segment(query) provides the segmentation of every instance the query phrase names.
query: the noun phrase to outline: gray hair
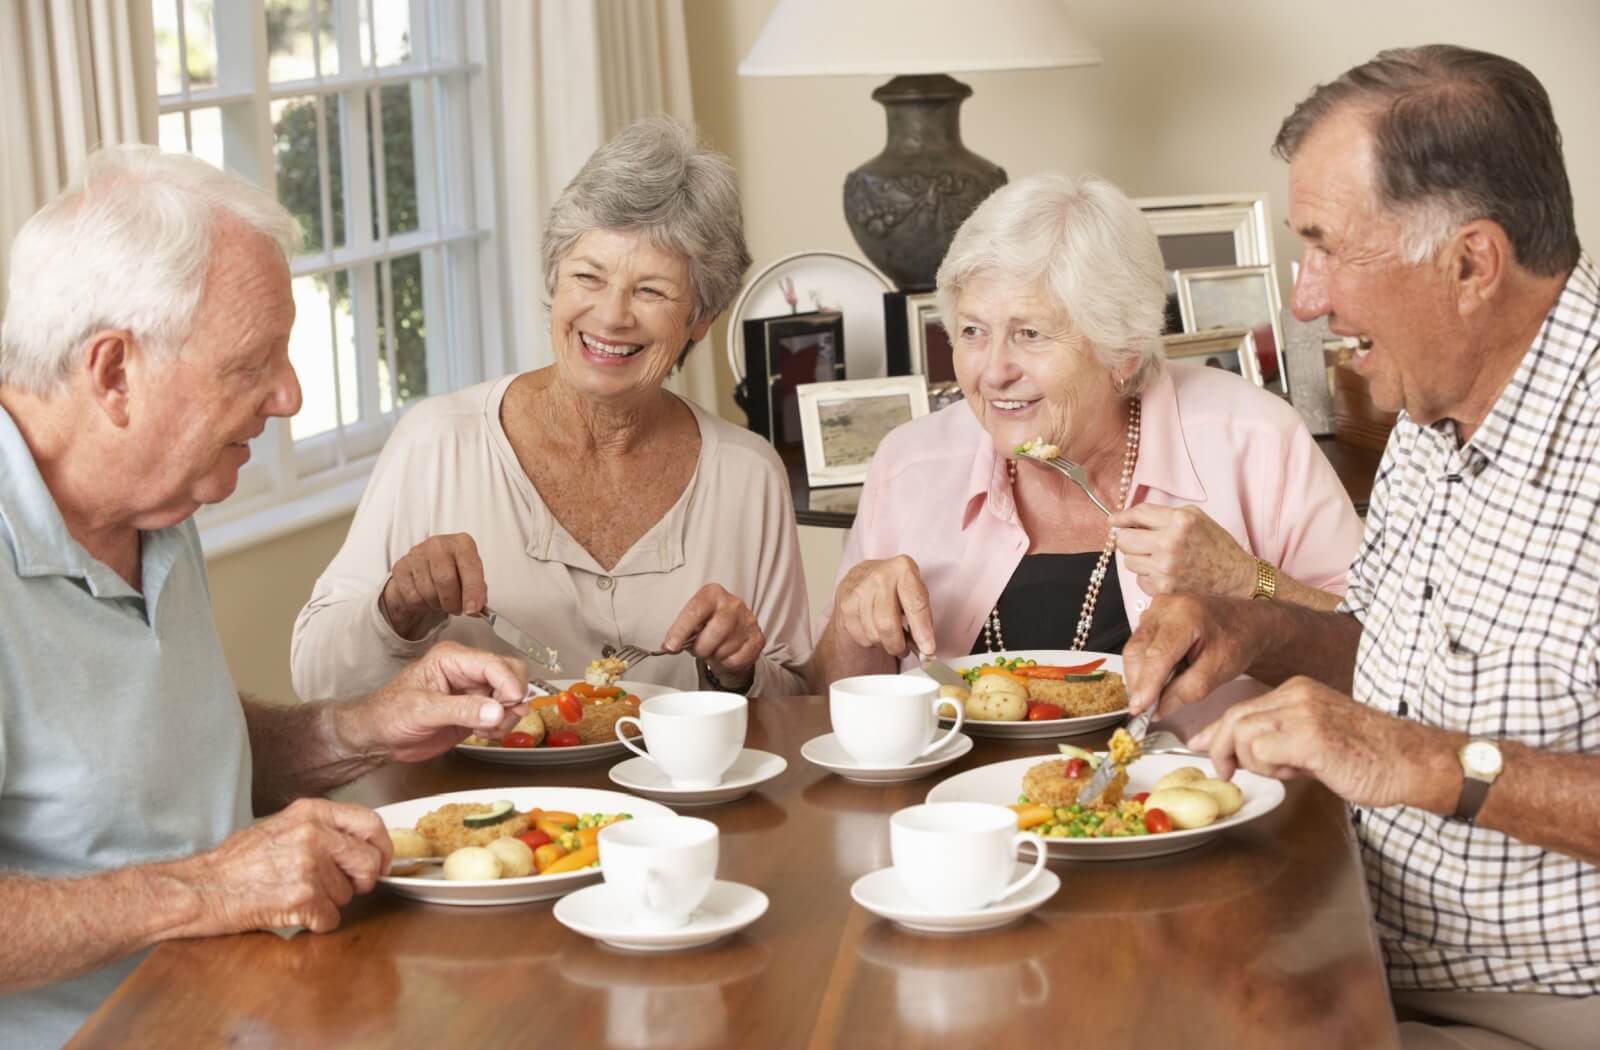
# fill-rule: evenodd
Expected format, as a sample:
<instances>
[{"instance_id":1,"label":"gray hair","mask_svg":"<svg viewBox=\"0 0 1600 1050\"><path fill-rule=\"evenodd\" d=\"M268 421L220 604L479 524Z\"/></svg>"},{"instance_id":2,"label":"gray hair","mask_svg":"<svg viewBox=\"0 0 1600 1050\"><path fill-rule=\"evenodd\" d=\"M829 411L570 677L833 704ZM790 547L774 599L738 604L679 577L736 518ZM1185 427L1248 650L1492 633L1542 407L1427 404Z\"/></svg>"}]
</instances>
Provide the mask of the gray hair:
<instances>
[{"instance_id":1,"label":"gray hair","mask_svg":"<svg viewBox=\"0 0 1600 1050\"><path fill-rule=\"evenodd\" d=\"M67 381L84 342L97 331L122 328L161 352L175 352L191 331L218 222L230 220L271 239L288 259L299 246L302 234L296 219L264 190L187 154L165 153L145 144L102 147L87 158L82 176L33 215L18 232L11 247L8 307L0 337L0 382L45 397Z\"/></svg>"},{"instance_id":2,"label":"gray hair","mask_svg":"<svg viewBox=\"0 0 1600 1050\"><path fill-rule=\"evenodd\" d=\"M1135 363L1123 390L1134 396L1163 371L1165 358L1160 336L1165 324L1166 298L1163 265L1156 236L1138 208L1114 184L1097 176L1039 175L1008 183L984 201L960 227L937 273L938 308L948 330L955 325L955 307L964 284L977 277L1002 278L1023 287L1041 281L1050 297L1066 312L1075 331L1087 340L1109 371Z\"/></svg>"},{"instance_id":3,"label":"gray hair","mask_svg":"<svg viewBox=\"0 0 1600 1050\"><path fill-rule=\"evenodd\" d=\"M1580 251L1570 186L1562 154L1561 137L1547 92L1527 68L1501 56L1447 44L1381 51L1375 58L1314 89L1283 122L1272 149L1280 158L1290 161L1305 139L1326 117L1351 107L1367 111L1376 161L1376 205L1401 219L1401 253L1414 264L1434 255L1462 224L1485 217L1506 230L1519 264L1544 277L1564 274L1576 265Z\"/></svg>"},{"instance_id":4,"label":"gray hair","mask_svg":"<svg viewBox=\"0 0 1600 1050\"><path fill-rule=\"evenodd\" d=\"M584 234L598 228L644 232L657 247L686 259L693 296L689 325L718 316L732 301L751 262L744 238L740 198L735 171L726 156L700 146L694 127L662 115L635 121L594 152L553 205L544 229L542 249L546 294L554 295L560 263ZM678 357L680 366L692 343Z\"/></svg>"}]
</instances>

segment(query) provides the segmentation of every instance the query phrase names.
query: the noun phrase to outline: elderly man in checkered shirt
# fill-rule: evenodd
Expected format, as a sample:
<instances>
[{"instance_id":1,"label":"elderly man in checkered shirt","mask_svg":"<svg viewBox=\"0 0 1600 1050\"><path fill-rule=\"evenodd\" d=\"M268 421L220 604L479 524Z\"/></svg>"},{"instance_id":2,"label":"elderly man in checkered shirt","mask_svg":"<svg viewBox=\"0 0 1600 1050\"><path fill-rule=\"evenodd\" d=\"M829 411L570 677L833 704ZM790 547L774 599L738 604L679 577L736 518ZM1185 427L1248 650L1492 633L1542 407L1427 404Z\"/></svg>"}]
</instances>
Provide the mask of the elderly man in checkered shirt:
<instances>
[{"instance_id":1,"label":"elderly man in checkered shirt","mask_svg":"<svg viewBox=\"0 0 1600 1050\"><path fill-rule=\"evenodd\" d=\"M1174 595L1157 599L1125 650L1134 709L1191 702L1243 671L1278 688L1232 708L1193 739L1226 774L1238 767L1277 777L1314 776L1351 804L1406 1047L1600 1046L1600 733L1600 273L1579 247L1558 130L1546 92L1526 68L1501 57L1443 45L1386 52L1314 91L1283 123L1274 150L1290 162L1290 224L1305 246L1291 307L1301 319L1328 316L1332 332L1359 340L1354 368L1368 379L1375 404L1402 412L1380 466L1365 534L1341 609L1327 614L1283 603Z\"/></svg>"}]
</instances>

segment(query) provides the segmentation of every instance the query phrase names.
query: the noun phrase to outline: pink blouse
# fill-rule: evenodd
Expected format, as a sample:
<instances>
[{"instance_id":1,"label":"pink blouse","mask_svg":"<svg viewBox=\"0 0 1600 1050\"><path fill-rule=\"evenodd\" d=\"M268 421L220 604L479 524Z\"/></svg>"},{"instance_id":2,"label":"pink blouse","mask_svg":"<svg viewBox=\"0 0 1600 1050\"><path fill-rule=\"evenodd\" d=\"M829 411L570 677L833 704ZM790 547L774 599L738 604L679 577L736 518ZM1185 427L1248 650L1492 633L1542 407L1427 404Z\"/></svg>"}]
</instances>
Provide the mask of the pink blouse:
<instances>
[{"instance_id":1,"label":"pink blouse","mask_svg":"<svg viewBox=\"0 0 1600 1050\"><path fill-rule=\"evenodd\" d=\"M1306 584L1341 593L1363 526L1337 475L1294 409L1287 403L1222 370L1173 365L1142 396L1141 442L1128 502L1200 507L1248 550ZM898 428L883 441L873 459L835 585L858 562L907 554L916 561L929 590L940 658L965 656L1030 544L1011 499L1003 458L964 401ZM1117 554L1117 567L1128 620L1135 629L1150 600ZM1063 623L1063 649L1069 645L1071 624ZM818 620L818 631L832 612L831 604ZM901 666L915 666L916 657L908 654Z\"/></svg>"}]
</instances>

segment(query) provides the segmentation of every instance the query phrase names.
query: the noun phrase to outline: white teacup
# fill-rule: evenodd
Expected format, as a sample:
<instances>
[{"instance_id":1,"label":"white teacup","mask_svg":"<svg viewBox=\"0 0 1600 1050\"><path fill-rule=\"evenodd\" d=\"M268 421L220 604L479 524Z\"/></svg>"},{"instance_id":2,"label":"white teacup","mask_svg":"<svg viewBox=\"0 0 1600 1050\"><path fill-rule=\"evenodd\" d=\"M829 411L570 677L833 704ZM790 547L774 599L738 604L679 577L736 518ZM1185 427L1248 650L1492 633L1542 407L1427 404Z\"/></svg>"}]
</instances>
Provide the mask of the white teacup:
<instances>
[{"instance_id":1,"label":"white teacup","mask_svg":"<svg viewBox=\"0 0 1600 1050\"><path fill-rule=\"evenodd\" d=\"M938 697L939 685L928 678L886 674L857 676L839 680L830 686L830 717L837 743L860 765L866 767L903 767L940 749L959 732L965 720L961 703ZM947 706L955 710L954 726L935 741L939 710Z\"/></svg>"},{"instance_id":2,"label":"white teacup","mask_svg":"<svg viewBox=\"0 0 1600 1050\"><path fill-rule=\"evenodd\" d=\"M719 829L707 820L685 817L629 819L605 826L597 837L601 870L606 884L612 888L624 918L639 929L670 929L686 926L693 912L708 895L715 877L719 853Z\"/></svg>"},{"instance_id":3,"label":"white teacup","mask_svg":"<svg viewBox=\"0 0 1600 1050\"><path fill-rule=\"evenodd\" d=\"M680 692L650 698L641 703L639 717L623 716L616 721L615 734L628 748L656 765L678 789L716 788L739 757L746 738L749 701L741 695L716 692ZM645 752L622 733L622 726L631 723L640 730L650 750Z\"/></svg>"},{"instance_id":4,"label":"white teacup","mask_svg":"<svg viewBox=\"0 0 1600 1050\"><path fill-rule=\"evenodd\" d=\"M897 811L891 818L891 858L902 885L916 902L931 912L944 914L979 910L1024 888L1038 878L1046 861L1046 846L1037 834L1016 831L1016 813L1003 806L984 803L948 802L917 805ZM1030 843L1038 854L1029 873L1013 881L1016 849L1021 843Z\"/></svg>"}]
</instances>

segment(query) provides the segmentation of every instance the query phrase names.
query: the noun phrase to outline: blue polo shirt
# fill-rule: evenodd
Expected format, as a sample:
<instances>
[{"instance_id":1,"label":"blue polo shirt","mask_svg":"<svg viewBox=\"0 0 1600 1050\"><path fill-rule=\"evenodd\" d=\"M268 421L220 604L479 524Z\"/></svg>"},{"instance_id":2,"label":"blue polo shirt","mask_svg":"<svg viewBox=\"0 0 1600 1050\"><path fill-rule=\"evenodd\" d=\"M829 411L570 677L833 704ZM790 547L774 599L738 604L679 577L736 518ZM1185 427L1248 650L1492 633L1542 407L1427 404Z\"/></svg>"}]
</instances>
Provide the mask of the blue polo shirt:
<instances>
[{"instance_id":1,"label":"blue polo shirt","mask_svg":"<svg viewBox=\"0 0 1600 1050\"><path fill-rule=\"evenodd\" d=\"M243 712L214 627L201 548L193 521L141 534L142 588L135 590L73 540L11 416L0 407L0 878L6 871L45 877L78 876L208 850L251 819L251 759ZM60 1046L138 961L136 957L52 986L0 999L0 1042L7 1047Z\"/></svg>"}]
</instances>

